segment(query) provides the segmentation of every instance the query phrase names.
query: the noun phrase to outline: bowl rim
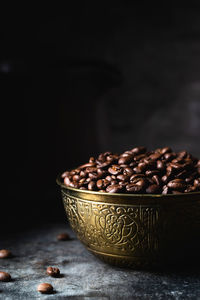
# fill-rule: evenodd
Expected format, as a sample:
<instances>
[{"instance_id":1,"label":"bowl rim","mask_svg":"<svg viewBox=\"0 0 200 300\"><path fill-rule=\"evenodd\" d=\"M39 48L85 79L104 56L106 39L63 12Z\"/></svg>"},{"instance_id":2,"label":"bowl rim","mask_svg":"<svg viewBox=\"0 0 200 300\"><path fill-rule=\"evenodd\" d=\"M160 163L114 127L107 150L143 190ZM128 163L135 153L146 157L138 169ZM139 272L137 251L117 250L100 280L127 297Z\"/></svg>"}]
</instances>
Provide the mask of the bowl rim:
<instances>
[{"instance_id":1,"label":"bowl rim","mask_svg":"<svg viewBox=\"0 0 200 300\"><path fill-rule=\"evenodd\" d=\"M63 188L67 190L69 189L69 190L80 193L87 194L98 195L107 196L107 198L110 194L110 196L119 197L124 197L131 198L129 197L144 198L153 198L151 197L158 198L168 198L172 197L173 199L176 198L180 198L184 196L200 195L200 191L198 192L183 193L177 194L140 194L122 193L111 193L95 191L83 190L67 186L63 183L61 181L61 174L59 174L56 179L56 183Z\"/></svg>"}]
</instances>

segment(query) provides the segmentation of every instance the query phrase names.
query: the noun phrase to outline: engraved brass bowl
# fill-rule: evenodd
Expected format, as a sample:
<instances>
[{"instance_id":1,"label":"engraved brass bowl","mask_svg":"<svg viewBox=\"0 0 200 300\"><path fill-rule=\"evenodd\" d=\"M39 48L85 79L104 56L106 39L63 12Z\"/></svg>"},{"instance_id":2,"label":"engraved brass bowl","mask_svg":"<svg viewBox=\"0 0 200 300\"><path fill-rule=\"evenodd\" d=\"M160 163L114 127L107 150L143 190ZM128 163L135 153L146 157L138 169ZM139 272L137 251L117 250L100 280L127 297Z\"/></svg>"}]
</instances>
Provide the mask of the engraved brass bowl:
<instances>
[{"instance_id":1,"label":"engraved brass bowl","mask_svg":"<svg viewBox=\"0 0 200 300\"><path fill-rule=\"evenodd\" d=\"M131 267L137 269L141 269L159 267L165 265L173 265L174 263L191 261L191 257L199 256L200 220L200 192L175 195L119 194L103 193L76 189L65 186L59 176L56 181L60 186L65 210L69 221L72 228L81 242L94 254L108 263L120 266Z\"/></svg>"}]
</instances>

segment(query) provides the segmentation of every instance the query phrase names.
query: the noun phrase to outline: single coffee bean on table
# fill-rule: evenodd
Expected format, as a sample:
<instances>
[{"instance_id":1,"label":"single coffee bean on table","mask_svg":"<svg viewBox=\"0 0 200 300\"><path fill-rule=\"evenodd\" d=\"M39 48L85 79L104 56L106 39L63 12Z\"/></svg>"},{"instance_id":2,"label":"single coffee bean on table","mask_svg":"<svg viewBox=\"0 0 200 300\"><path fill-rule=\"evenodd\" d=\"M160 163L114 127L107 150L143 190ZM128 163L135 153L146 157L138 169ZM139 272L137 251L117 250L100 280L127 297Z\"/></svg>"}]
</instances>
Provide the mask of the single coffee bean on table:
<instances>
[{"instance_id":1,"label":"single coffee bean on table","mask_svg":"<svg viewBox=\"0 0 200 300\"><path fill-rule=\"evenodd\" d=\"M53 291L53 286L51 284L47 283L42 283L38 285L37 290L38 291L41 293L48 294L52 293Z\"/></svg>"},{"instance_id":2,"label":"single coffee bean on table","mask_svg":"<svg viewBox=\"0 0 200 300\"><path fill-rule=\"evenodd\" d=\"M10 274L6 272L0 271L0 281L7 282L11 281L11 275Z\"/></svg>"},{"instance_id":3,"label":"single coffee bean on table","mask_svg":"<svg viewBox=\"0 0 200 300\"><path fill-rule=\"evenodd\" d=\"M70 240L70 235L69 237L68 233L61 233L57 235L57 240L60 241L65 241Z\"/></svg>"},{"instance_id":4,"label":"single coffee bean on table","mask_svg":"<svg viewBox=\"0 0 200 300\"><path fill-rule=\"evenodd\" d=\"M12 257L12 255L11 251L10 251L6 249L1 249L0 252L0 258L8 258Z\"/></svg>"},{"instance_id":5,"label":"single coffee bean on table","mask_svg":"<svg viewBox=\"0 0 200 300\"><path fill-rule=\"evenodd\" d=\"M60 273L60 272L59 268L55 267L48 267L46 271L47 274L52 277L59 277Z\"/></svg>"},{"instance_id":6,"label":"single coffee bean on table","mask_svg":"<svg viewBox=\"0 0 200 300\"><path fill-rule=\"evenodd\" d=\"M109 151L99 154L97 158L93 157L90 157L88 162L73 170L64 172L62 175L63 182L66 186L79 189L85 191L93 191L111 193L154 194L176 194L198 192L200 191L200 159L196 158L186 151L175 152L169 147L159 148L153 151L148 151L145 147L141 146L125 151L121 154L113 153ZM63 240L62 238L58 240Z\"/></svg>"}]
</instances>

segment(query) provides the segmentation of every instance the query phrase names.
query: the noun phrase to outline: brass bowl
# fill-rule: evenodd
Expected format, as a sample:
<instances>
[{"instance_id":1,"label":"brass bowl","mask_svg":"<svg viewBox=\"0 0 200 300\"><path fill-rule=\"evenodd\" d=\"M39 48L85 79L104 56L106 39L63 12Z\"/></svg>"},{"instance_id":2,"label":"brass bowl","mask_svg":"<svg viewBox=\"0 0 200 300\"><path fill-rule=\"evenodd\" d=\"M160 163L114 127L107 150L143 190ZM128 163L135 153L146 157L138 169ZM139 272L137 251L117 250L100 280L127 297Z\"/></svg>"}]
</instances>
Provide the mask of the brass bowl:
<instances>
[{"instance_id":1,"label":"brass bowl","mask_svg":"<svg viewBox=\"0 0 200 300\"><path fill-rule=\"evenodd\" d=\"M200 192L173 195L175 194L163 195L135 194L116 194L96 192L76 189L65 186L62 182L59 175L57 182L60 186L65 210L69 221L72 228L81 242L94 254L108 263L120 266L131 267L137 269L141 269L159 267L163 265L191 260L191 255L195 258L195 250L199 257L200 215Z\"/></svg>"}]
</instances>

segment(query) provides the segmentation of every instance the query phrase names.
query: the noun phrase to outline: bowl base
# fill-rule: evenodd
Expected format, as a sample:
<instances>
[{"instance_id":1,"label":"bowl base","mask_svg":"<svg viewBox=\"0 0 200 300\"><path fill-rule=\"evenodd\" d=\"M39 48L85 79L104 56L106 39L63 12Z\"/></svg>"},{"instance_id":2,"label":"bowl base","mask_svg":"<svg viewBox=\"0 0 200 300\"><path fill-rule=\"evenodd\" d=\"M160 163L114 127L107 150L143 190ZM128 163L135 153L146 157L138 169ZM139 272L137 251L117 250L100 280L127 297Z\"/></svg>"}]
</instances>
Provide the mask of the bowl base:
<instances>
[{"instance_id":1,"label":"bowl base","mask_svg":"<svg viewBox=\"0 0 200 300\"><path fill-rule=\"evenodd\" d=\"M153 259L152 259L150 264L149 262L149 258L147 261L145 258L139 257L122 256L118 255L105 253L97 251L87 247L88 250L94 255L102 261L111 265L118 267L135 269L136 270L147 270L160 269L161 265L160 261Z\"/></svg>"}]
</instances>

